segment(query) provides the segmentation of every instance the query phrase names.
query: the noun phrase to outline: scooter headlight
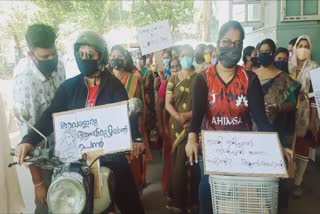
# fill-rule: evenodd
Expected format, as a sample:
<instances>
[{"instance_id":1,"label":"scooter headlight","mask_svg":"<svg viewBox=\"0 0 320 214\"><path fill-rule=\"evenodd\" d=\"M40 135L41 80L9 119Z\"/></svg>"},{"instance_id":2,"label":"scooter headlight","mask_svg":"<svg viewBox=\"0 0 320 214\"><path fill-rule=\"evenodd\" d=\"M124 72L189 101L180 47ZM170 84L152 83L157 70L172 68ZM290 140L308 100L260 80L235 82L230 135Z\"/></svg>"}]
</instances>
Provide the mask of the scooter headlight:
<instances>
[{"instance_id":1,"label":"scooter headlight","mask_svg":"<svg viewBox=\"0 0 320 214\"><path fill-rule=\"evenodd\" d=\"M50 186L47 195L47 199L48 205L50 212L55 213L80 213L84 210L86 202L86 191L83 182L82 176L76 173L65 173L57 178Z\"/></svg>"}]
</instances>

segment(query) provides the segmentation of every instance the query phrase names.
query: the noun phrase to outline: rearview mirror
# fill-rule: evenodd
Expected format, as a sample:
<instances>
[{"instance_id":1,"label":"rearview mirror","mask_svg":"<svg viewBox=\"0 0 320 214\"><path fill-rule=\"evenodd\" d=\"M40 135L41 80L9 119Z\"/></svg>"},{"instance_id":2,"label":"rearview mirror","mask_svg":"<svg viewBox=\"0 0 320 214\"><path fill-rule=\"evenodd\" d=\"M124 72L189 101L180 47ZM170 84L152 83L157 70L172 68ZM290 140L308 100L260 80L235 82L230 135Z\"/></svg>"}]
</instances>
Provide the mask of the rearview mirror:
<instances>
[{"instance_id":1,"label":"rearview mirror","mask_svg":"<svg viewBox=\"0 0 320 214\"><path fill-rule=\"evenodd\" d=\"M14 108L14 114L17 119L21 121L21 120L26 121L28 121L31 117L29 110L25 107L26 106L19 103L15 103Z\"/></svg>"}]
</instances>

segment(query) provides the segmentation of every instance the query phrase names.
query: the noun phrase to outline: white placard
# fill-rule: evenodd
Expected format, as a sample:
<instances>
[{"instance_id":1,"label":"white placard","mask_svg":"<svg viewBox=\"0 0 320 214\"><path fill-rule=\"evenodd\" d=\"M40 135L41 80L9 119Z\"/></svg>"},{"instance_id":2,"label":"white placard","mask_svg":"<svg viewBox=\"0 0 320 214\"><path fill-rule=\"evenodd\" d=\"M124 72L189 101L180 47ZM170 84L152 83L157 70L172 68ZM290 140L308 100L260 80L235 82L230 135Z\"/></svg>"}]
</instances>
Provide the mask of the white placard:
<instances>
[{"instance_id":1,"label":"white placard","mask_svg":"<svg viewBox=\"0 0 320 214\"><path fill-rule=\"evenodd\" d=\"M131 150L132 144L129 122L127 101L94 107L57 113L53 114L55 139L55 155L65 162L71 162L77 160L81 157L81 154L86 152L104 149L104 153L107 154Z\"/></svg>"},{"instance_id":2,"label":"white placard","mask_svg":"<svg viewBox=\"0 0 320 214\"><path fill-rule=\"evenodd\" d=\"M314 70L309 71L312 84L313 93L315 97L316 105L318 113L319 119L320 117L320 68L318 68Z\"/></svg>"},{"instance_id":3,"label":"white placard","mask_svg":"<svg viewBox=\"0 0 320 214\"><path fill-rule=\"evenodd\" d=\"M172 40L171 33L168 20L164 20L156 23L145 26L142 27L137 29L138 40L141 50L142 55L145 55L151 53L168 48L172 46Z\"/></svg>"},{"instance_id":4,"label":"white placard","mask_svg":"<svg viewBox=\"0 0 320 214\"><path fill-rule=\"evenodd\" d=\"M277 133L255 132L235 132L213 131L202 131L202 139L203 159L205 174L221 174L255 176L265 176L288 177L285 163L283 157Z\"/></svg>"}]
</instances>

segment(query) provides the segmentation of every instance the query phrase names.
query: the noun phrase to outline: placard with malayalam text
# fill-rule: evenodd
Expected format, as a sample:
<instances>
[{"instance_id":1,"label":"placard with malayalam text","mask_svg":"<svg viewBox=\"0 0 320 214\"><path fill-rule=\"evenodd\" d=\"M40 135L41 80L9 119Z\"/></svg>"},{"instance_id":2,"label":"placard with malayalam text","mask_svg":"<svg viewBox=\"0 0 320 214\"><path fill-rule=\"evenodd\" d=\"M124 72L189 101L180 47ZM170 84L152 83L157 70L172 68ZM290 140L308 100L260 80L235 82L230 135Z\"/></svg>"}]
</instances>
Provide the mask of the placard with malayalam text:
<instances>
[{"instance_id":1,"label":"placard with malayalam text","mask_svg":"<svg viewBox=\"0 0 320 214\"><path fill-rule=\"evenodd\" d=\"M278 137L277 133L255 132L238 132L216 131L202 131L202 141L203 159L205 174L220 174L233 175L256 176L288 177L287 171Z\"/></svg>"},{"instance_id":2,"label":"placard with malayalam text","mask_svg":"<svg viewBox=\"0 0 320 214\"><path fill-rule=\"evenodd\" d=\"M65 162L71 162L79 159L84 152L93 151L103 149L105 154L109 154L114 153L131 150L132 144L129 121L127 101L117 103L82 109L63 112L53 114L55 139L55 155Z\"/></svg>"},{"instance_id":3,"label":"placard with malayalam text","mask_svg":"<svg viewBox=\"0 0 320 214\"><path fill-rule=\"evenodd\" d=\"M320 117L320 68L319 68L309 71L310 77L312 84L313 93L315 98L316 105L319 119Z\"/></svg>"},{"instance_id":4,"label":"placard with malayalam text","mask_svg":"<svg viewBox=\"0 0 320 214\"><path fill-rule=\"evenodd\" d=\"M172 46L172 40L170 28L168 20L164 20L159 22L148 25L142 27L137 29L137 31L138 39L141 50L142 55L144 55L158 51L168 48Z\"/></svg>"}]
</instances>

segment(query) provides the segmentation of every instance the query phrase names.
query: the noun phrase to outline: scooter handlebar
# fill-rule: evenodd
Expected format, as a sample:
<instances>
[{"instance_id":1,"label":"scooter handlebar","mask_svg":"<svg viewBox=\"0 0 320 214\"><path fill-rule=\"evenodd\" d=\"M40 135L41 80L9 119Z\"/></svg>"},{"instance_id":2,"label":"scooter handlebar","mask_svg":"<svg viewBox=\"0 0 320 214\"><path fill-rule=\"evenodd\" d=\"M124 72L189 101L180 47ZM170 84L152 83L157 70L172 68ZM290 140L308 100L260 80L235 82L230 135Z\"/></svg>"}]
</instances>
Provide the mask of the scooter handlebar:
<instances>
[{"instance_id":1,"label":"scooter handlebar","mask_svg":"<svg viewBox=\"0 0 320 214\"><path fill-rule=\"evenodd\" d=\"M10 152L10 156L16 156L16 149L12 149L11 147ZM29 151L26 156L33 157L34 155L34 150L33 149Z\"/></svg>"}]
</instances>

